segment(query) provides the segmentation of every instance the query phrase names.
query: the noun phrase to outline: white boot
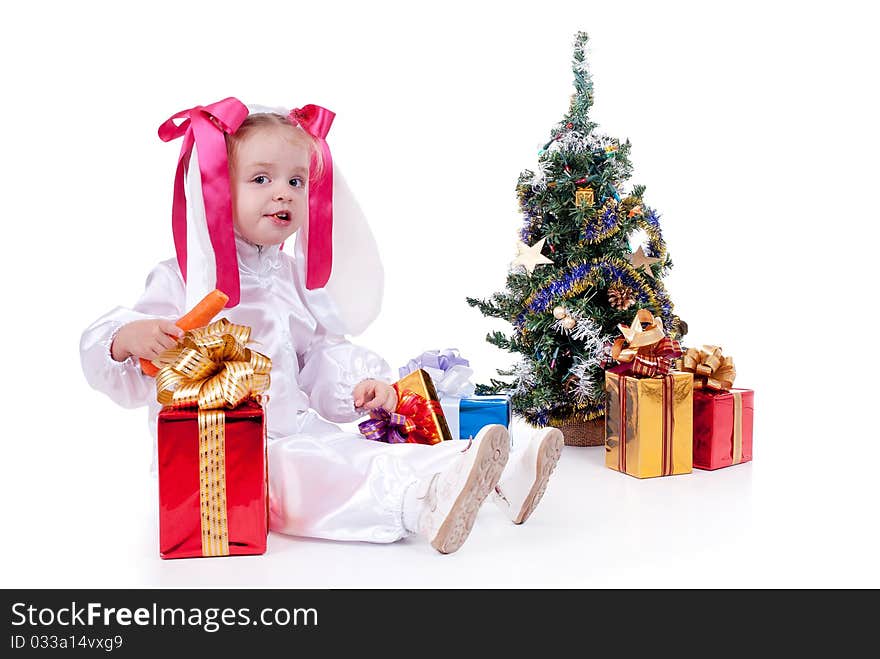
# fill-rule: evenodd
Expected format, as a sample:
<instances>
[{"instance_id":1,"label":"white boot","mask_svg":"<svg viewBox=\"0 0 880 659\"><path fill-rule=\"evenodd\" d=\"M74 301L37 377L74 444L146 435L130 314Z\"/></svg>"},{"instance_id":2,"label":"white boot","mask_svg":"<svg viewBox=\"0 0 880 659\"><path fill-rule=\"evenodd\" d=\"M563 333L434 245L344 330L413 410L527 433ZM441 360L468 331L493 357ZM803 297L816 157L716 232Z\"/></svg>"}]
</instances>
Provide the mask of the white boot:
<instances>
[{"instance_id":1,"label":"white boot","mask_svg":"<svg viewBox=\"0 0 880 659\"><path fill-rule=\"evenodd\" d=\"M481 429L473 440L466 443L464 449L447 468L416 484L414 494L421 507L418 518L418 532L427 537L431 544L437 551L447 554L456 551L466 540L472 528L478 509L488 495L495 487L507 461L509 453L509 437L507 429L503 425L491 424Z\"/></svg>"},{"instance_id":2,"label":"white boot","mask_svg":"<svg viewBox=\"0 0 880 659\"><path fill-rule=\"evenodd\" d=\"M510 518L516 525L525 522L537 506L545 491L550 477L559 459L564 442L562 431L555 428L547 427L539 430L532 437L528 446L508 467L504 472L492 495L493 500Z\"/></svg>"}]
</instances>

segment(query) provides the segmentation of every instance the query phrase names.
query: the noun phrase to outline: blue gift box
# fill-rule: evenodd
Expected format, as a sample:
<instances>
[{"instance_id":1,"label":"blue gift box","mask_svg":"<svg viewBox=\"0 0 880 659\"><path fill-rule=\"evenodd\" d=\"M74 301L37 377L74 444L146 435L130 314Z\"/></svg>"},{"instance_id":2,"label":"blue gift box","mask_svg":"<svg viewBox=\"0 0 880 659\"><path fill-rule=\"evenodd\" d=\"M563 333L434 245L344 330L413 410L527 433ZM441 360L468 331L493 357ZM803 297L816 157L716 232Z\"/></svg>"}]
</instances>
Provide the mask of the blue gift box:
<instances>
[{"instance_id":1,"label":"blue gift box","mask_svg":"<svg viewBox=\"0 0 880 659\"><path fill-rule=\"evenodd\" d=\"M476 436L480 429L489 424L501 424L508 428L511 420L511 408L509 395L492 395L488 396L472 396L460 399L442 398L440 401L452 433L456 438L456 426L458 427L457 438L464 439L469 439Z\"/></svg>"}]
</instances>

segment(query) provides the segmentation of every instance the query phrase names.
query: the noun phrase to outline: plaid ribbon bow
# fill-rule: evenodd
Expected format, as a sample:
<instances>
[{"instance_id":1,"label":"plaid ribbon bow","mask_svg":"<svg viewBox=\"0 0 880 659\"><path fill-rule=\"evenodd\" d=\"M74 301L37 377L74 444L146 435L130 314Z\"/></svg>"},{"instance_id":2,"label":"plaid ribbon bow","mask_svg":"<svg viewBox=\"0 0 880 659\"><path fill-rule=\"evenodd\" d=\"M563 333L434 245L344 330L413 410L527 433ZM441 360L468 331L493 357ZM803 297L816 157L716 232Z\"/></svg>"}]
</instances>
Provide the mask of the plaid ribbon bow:
<instances>
[{"instance_id":1,"label":"plaid ribbon bow","mask_svg":"<svg viewBox=\"0 0 880 659\"><path fill-rule=\"evenodd\" d=\"M670 338L665 335L661 319L652 315L647 309L640 309L630 325L617 325L624 337L618 337L612 345L606 347L602 362L603 369L614 362L618 364L608 369L613 373L647 377L663 377L671 371L682 352L679 342Z\"/></svg>"}]
</instances>

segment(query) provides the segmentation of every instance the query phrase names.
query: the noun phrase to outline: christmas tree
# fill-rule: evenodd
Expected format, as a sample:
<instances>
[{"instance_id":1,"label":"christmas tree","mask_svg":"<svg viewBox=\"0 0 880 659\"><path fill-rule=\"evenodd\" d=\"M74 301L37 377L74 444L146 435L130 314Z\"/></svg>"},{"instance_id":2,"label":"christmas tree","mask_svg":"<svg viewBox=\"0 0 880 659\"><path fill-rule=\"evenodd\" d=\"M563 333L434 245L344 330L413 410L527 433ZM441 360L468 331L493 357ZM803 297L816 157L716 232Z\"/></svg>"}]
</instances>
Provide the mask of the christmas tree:
<instances>
[{"instance_id":1,"label":"christmas tree","mask_svg":"<svg viewBox=\"0 0 880 659\"><path fill-rule=\"evenodd\" d=\"M506 290L485 299L466 298L485 315L509 321L514 328L511 336L495 331L486 337L491 344L522 356L513 369L497 371L500 376L514 376L512 381L491 378L491 385L479 385L477 393L510 393L514 411L534 425L563 425L600 418L604 413L604 372L601 365L604 346L619 335L618 323L630 324L638 308L645 308L661 318L668 335L676 339L686 332L684 323L677 317L661 279L672 265L660 229L658 212L645 203L645 186L637 185L625 191L632 169L629 157L631 145L598 133L587 115L593 103L593 85L586 58L587 34L579 31L574 42L573 68L575 89L567 115L551 130L549 141L539 150L536 170L524 170L519 177L516 192L524 220L516 257L507 278Z\"/></svg>"}]
</instances>

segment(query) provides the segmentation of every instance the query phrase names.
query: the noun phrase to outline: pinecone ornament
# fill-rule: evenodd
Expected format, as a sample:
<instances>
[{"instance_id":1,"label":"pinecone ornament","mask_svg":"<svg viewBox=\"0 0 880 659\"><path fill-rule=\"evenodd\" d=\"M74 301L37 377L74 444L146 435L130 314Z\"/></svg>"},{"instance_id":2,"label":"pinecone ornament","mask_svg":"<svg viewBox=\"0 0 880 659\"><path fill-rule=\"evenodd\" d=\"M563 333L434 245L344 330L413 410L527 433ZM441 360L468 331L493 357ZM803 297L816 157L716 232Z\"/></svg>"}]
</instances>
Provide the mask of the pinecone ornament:
<instances>
[{"instance_id":1,"label":"pinecone ornament","mask_svg":"<svg viewBox=\"0 0 880 659\"><path fill-rule=\"evenodd\" d=\"M617 310L622 311L629 309L635 302L635 292L630 288L618 281L610 286L608 290L608 299L611 306Z\"/></svg>"},{"instance_id":2,"label":"pinecone ornament","mask_svg":"<svg viewBox=\"0 0 880 659\"><path fill-rule=\"evenodd\" d=\"M687 323L683 320L676 316L675 316L672 323L672 327L670 332L670 336L678 340L682 339L688 332L688 327Z\"/></svg>"}]
</instances>

